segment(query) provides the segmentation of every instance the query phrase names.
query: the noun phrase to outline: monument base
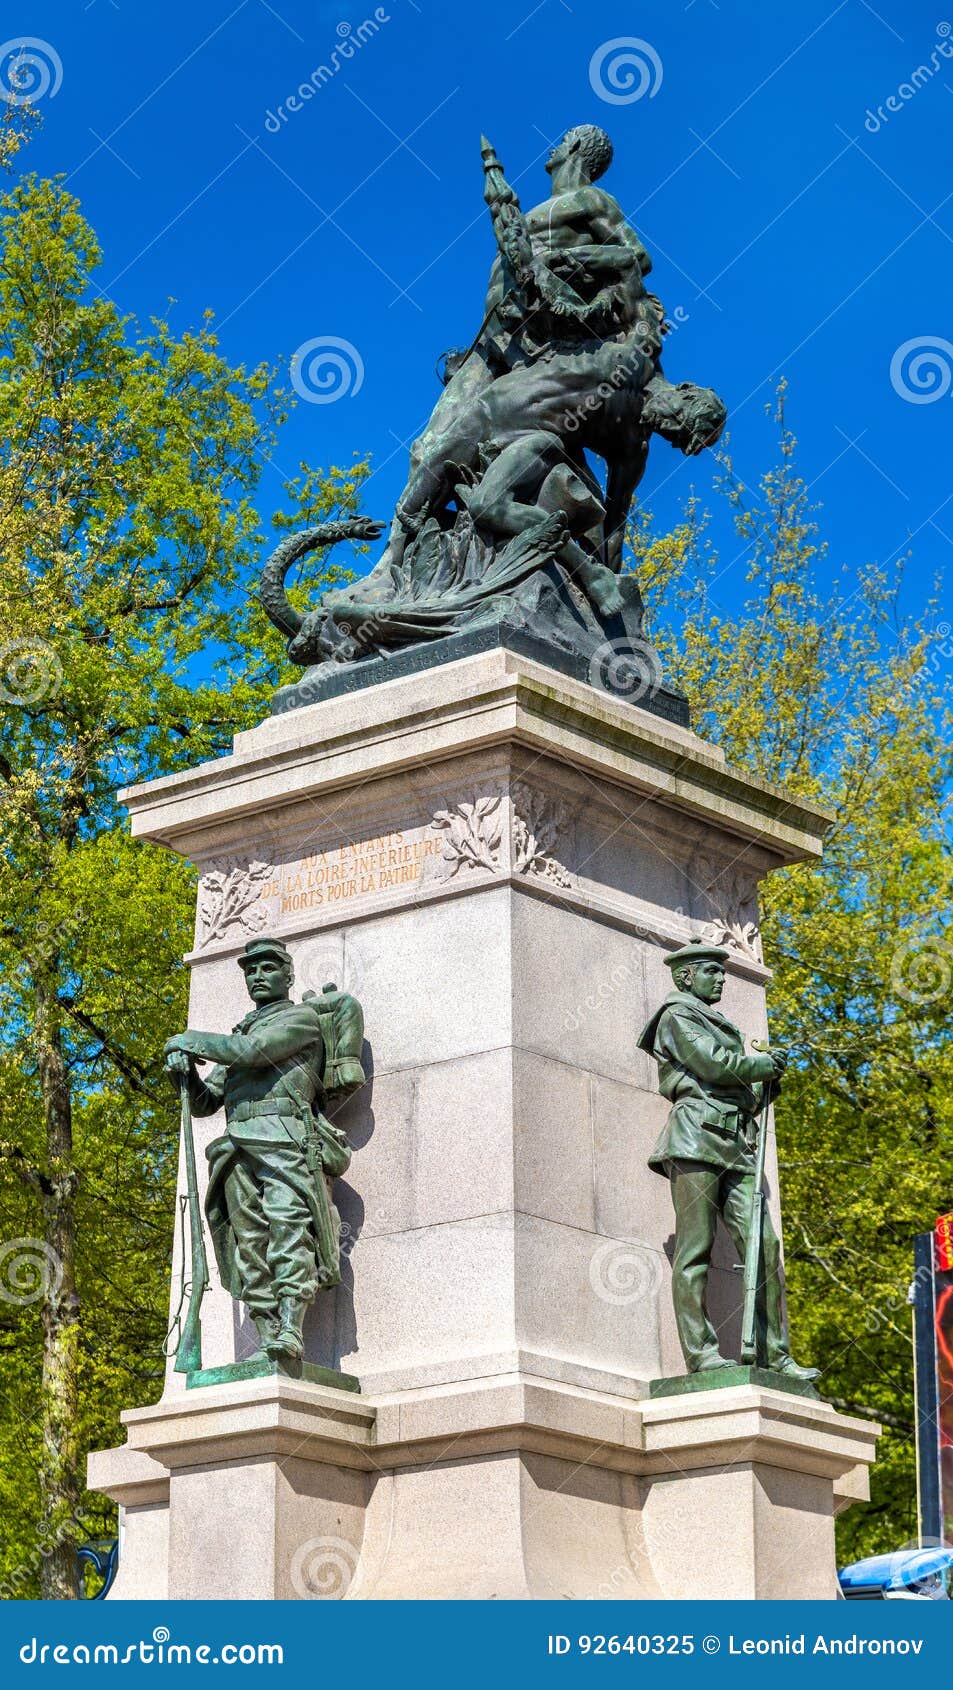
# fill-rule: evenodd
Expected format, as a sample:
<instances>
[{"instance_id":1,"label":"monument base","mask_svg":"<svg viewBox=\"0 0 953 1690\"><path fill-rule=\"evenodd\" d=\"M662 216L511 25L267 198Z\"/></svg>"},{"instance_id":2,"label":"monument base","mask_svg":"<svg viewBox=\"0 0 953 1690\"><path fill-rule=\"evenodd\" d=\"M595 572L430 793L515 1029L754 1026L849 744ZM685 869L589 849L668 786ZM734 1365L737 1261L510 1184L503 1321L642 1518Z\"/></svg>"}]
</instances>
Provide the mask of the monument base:
<instances>
[{"instance_id":1,"label":"monument base","mask_svg":"<svg viewBox=\"0 0 953 1690\"><path fill-rule=\"evenodd\" d=\"M278 1375L209 1386L126 1414L129 1445L90 1457L90 1484L123 1503L123 1548L114 1597L186 1599L533 1599L836 1598L833 1521L838 1509L864 1496L876 1429L820 1402L752 1383L702 1393L634 1400L517 1374L371 1399Z\"/></svg>"},{"instance_id":2,"label":"monument base","mask_svg":"<svg viewBox=\"0 0 953 1690\"><path fill-rule=\"evenodd\" d=\"M383 655L349 663L326 663L305 671L301 679L279 689L273 700L272 711L277 716L322 701L363 692L366 688L421 674L448 663L495 650L505 650L544 665L555 673L592 685L602 685L605 672L610 670L616 678L618 694L671 723L688 728L691 721L686 697L662 680L660 660L647 641L629 631L621 618L613 639L608 633L602 642L548 638L527 624L524 617L500 614L500 618L437 640L426 641Z\"/></svg>"},{"instance_id":3,"label":"monument base","mask_svg":"<svg viewBox=\"0 0 953 1690\"><path fill-rule=\"evenodd\" d=\"M770 1368L739 1363L720 1368L713 1368L686 1374L654 1379L649 1383L649 1394L652 1399L715 1390L749 1384L759 1385L769 1389L788 1392L820 1401L819 1392L811 1381L794 1379L789 1375Z\"/></svg>"},{"instance_id":4,"label":"monument base","mask_svg":"<svg viewBox=\"0 0 953 1690\"><path fill-rule=\"evenodd\" d=\"M136 834L187 856L200 870L189 1026L232 1028L248 1010L239 956L250 934L279 935L294 956L296 998L333 980L364 1006L366 1083L336 1114L355 1156L332 1194L342 1222L341 1284L319 1295L304 1326L306 1361L329 1374L241 1371L258 1338L243 1310L214 1279L202 1307L205 1384L169 1372L160 1404L128 1414L128 1447L91 1456L90 1485L121 1503L123 1548L115 1598L563 1598L835 1596L834 1512L862 1496L877 1429L764 1376L651 1395L681 1364L671 1299L672 1207L668 1184L645 1167L669 1109L636 1034L672 986L664 956L700 931L729 950L724 1011L751 1038L766 1037L765 970L757 939L757 883L776 867L818 856L826 814L735 769L686 727L500 643L419 672L397 673L357 692L289 710L236 737L233 754L127 795ZM725 1353L738 1353L742 1301L731 1240L720 1230L708 1283L708 1310ZM195 1122L201 1196L207 1145L224 1130L220 1117ZM766 1178L779 1228L774 1136L769 1128ZM340 1389L342 1373L359 1377L361 1392Z\"/></svg>"},{"instance_id":5,"label":"monument base","mask_svg":"<svg viewBox=\"0 0 953 1690\"><path fill-rule=\"evenodd\" d=\"M186 1387L190 1389L254 1379L284 1377L351 1392L360 1392L360 1381L353 1375L303 1361L284 1360L279 1361L264 1357L253 1357L245 1360L187 1372Z\"/></svg>"}]
</instances>

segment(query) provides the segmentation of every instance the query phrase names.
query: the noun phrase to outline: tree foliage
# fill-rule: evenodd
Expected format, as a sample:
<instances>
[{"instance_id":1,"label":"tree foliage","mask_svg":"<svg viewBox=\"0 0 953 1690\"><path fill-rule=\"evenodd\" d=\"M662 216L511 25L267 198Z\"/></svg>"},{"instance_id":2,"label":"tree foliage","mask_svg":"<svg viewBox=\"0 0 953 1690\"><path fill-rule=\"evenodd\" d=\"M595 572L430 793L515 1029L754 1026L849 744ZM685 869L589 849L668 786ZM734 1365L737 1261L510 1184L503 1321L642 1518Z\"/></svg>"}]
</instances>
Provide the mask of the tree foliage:
<instances>
[{"instance_id":1,"label":"tree foliage","mask_svg":"<svg viewBox=\"0 0 953 1690\"><path fill-rule=\"evenodd\" d=\"M0 758L0 1370L4 1420L0 1483L6 1525L0 1583L12 1595L69 1595L73 1585L73 1542L105 1528L106 1503L82 1493L86 1450L118 1440L118 1409L154 1397L161 1372L177 1142L177 1116L160 1068L164 1040L185 1018L186 981L180 958L191 942L194 883L188 864L128 838L116 788L207 759L230 747L232 733L264 715L281 667L281 641L258 610L251 589L264 542L253 497L284 410L268 369L231 368L219 351L209 318L198 331L174 332L165 319L142 328L96 288L99 249L76 201L57 184L26 177L0 201ZM366 464L321 473L306 466L287 494L297 515L354 510Z\"/></svg>"},{"instance_id":2,"label":"tree foliage","mask_svg":"<svg viewBox=\"0 0 953 1690\"><path fill-rule=\"evenodd\" d=\"M8 94L0 98L0 168L8 171L12 169L13 159L28 139L39 121L39 112L27 99L15 98Z\"/></svg>"},{"instance_id":3,"label":"tree foliage","mask_svg":"<svg viewBox=\"0 0 953 1690\"><path fill-rule=\"evenodd\" d=\"M903 569L835 567L797 466L782 386L778 398L779 462L754 489L746 488L725 456L719 486L733 517L740 550L724 561L710 542L708 520L693 499L673 532L653 536L647 523L633 537L654 630L669 669L691 699L696 730L720 744L733 763L834 811L822 863L778 871L764 884L762 914L772 1039L793 1048L794 1058L776 1111L789 1298L796 1351L823 1369L822 1390L843 1406L882 1416L886 1425L868 1506L849 1510L840 1527L843 1555L901 1547L917 1535L911 1325L906 1299L913 1272L912 1238L953 1206L953 1067L948 1016L953 968L949 810L949 631L931 601L912 614L903 610ZM730 566L745 571L741 608L728 613L718 603L719 581Z\"/></svg>"}]
</instances>

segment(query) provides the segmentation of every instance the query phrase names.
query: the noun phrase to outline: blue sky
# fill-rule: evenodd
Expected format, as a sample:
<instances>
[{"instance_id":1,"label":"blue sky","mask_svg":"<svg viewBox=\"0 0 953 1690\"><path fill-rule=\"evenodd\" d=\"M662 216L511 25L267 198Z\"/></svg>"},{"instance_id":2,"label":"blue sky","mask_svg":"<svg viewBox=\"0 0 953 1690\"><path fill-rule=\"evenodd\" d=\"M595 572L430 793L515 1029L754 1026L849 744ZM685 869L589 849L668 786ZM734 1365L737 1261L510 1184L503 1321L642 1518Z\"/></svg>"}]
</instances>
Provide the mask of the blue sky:
<instances>
[{"instance_id":1,"label":"blue sky","mask_svg":"<svg viewBox=\"0 0 953 1690\"><path fill-rule=\"evenodd\" d=\"M407 448L438 395L434 363L443 348L467 344L479 324L493 241L483 203L478 136L487 130L527 208L548 194L544 155L567 126L591 120L610 130L617 156L606 180L655 259L651 284L682 324L667 343L666 374L715 386L726 400L735 466L750 482L772 461L773 431L763 412L782 373L790 382L789 412L832 548L829 572L912 551L911 600L953 562L953 499L947 466L953 418L950 261L953 256L953 55L953 35L941 9L911 0L802 0L795 6L752 0L583 4L578 0L482 0L478 6L423 0L333 0L33 0L4 7L6 39L40 38L51 85L40 104L45 121L24 162L43 173L64 172L104 246L103 285L122 308L146 318L175 298L170 320L181 330L213 308L228 358L283 366L307 341L344 340L350 393L296 406L262 486L262 510L281 504L281 473L370 451L376 469L365 505L386 519L403 482ZM705 497L713 467L656 442L642 492L660 522L673 517L692 484ZM725 603L740 591L742 564L723 533ZM333 70L294 111L286 102L321 63ZM351 36L350 59L331 56Z\"/></svg>"}]
</instances>

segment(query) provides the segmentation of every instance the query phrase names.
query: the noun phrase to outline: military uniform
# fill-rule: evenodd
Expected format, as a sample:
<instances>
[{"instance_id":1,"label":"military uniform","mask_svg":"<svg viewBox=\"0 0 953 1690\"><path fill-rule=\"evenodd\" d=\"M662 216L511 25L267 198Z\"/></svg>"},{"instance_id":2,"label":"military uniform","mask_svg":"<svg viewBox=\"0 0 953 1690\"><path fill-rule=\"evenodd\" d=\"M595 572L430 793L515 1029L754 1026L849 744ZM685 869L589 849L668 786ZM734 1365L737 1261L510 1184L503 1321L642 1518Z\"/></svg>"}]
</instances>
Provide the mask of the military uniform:
<instances>
[{"instance_id":1,"label":"military uniform","mask_svg":"<svg viewBox=\"0 0 953 1690\"><path fill-rule=\"evenodd\" d=\"M767 1053L746 1054L742 1034L722 1013L687 990L676 989L667 997L640 1034L638 1042L658 1063L660 1092L673 1105L648 1162L652 1170L670 1179L677 1228L673 1264L673 1299L680 1342L690 1372L722 1364L717 1335L707 1313L706 1298L709 1269L719 1214L743 1262L745 1256L754 1194L757 1116L765 1100L765 1087L775 1090L775 1065ZM789 1372L796 1367L790 1356L780 1277L780 1246L769 1215L765 1209L758 1316L758 1357L760 1364ZM665 959L669 966L706 957L724 961L726 951L696 943Z\"/></svg>"},{"instance_id":2,"label":"military uniform","mask_svg":"<svg viewBox=\"0 0 953 1690\"><path fill-rule=\"evenodd\" d=\"M340 1282L340 1218L330 1196L330 1179L344 1173L351 1159L346 1137L321 1112L328 1091L339 1097L364 1081L359 1056L364 1020L356 1000L327 986L319 998L309 992L301 1004L284 997L258 1006L227 1035L192 1031L180 1037L191 1057L217 1064L205 1079L189 1066L188 1086L193 1114L206 1117L224 1106L227 1131L208 1146L209 1176L206 1213L222 1283L232 1296L245 1303L266 1345L290 1333L298 1349L303 1315L319 1290ZM263 954L290 964L290 957L280 942L259 940L247 945L242 966Z\"/></svg>"},{"instance_id":3,"label":"military uniform","mask_svg":"<svg viewBox=\"0 0 953 1690\"><path fill-rule=\"evenodd\" d=\"M763 1082L772 1080L775 1068L767 1053L746 1054L741 1032L719 1011L685 991L675 990L668 996L640 1035L639 1043L659 1064L659 1091L673 1106L648 1163L653 1170L667 1176L674 1160L694 1160L722 1170L750 1171L754 1164L753 1122L763 1101Z\"/></svg>"},{"instance_id":4,"label":"military uniform","mask_svg":"<svg viewBox=\"0 0 953 1690\"><path fill-rule=\"evenodd\" d=\"M246 1304L254 1319L274 1314L282 1296L310 1304L319 1288L339 1281L338 1217L327 1192L313 1111L324 1099L322 1080L324 1050L320 1020L314 1003L271 1002L245 1017L230 1035L203 1034L195 1055L218 1064L206 1080L190 1075L190 1099L195 1116L211 1115L224 1105L227 1132L208 1146L209 1177L206 1211L223 1285Z\"/></svg>"}]
</instances>

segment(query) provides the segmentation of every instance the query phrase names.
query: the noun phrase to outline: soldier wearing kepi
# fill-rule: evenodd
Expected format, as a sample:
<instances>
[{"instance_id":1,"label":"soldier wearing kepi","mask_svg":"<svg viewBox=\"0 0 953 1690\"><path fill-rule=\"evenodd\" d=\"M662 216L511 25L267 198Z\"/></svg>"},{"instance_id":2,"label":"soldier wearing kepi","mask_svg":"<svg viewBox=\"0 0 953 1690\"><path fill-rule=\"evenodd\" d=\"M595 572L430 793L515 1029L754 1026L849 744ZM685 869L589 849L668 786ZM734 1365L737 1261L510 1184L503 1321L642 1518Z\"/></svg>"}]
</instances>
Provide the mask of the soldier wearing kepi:
<instances>
[{"instance_id":1,"label":"soldier wearing kepi","mask_svg":"<svg viewBox=\"0 0 953 1690\"><path fill-rule=\"evenodd\" d=\"M676 1222L673 1295L677 1328L688 1371L697 1372L735 1365L721 1355L706 1303L709 1270L719 1214L744 1261L754 1196L756 1119L765 1102L776 1094L787 1059L780 1052L746 1053L741 1032L715 1007L723 991L727 950L695 939L663 960L672 971L674 989L644 1027L637 1043L658 1063L660 1092L673 1105L648 1166L670 1180ZM762 1283L759 1301L758 1362L797 1381L816 1379L818 1370L800 1367L790 1354L780 1275L780 1246L766 1209L762 1242Z\"/></svg>"},{"instance_id":2,"label":"soldier wearing kepi","mask_svg":"<svg viewBox=\"0 0 953 1690\"><path fill-rule=\"evenodd\" d=\"M339 1216L330 1198L329 1180L347 1170L351 1154L344 1134L320 1113L328 1093L343 1096L364 1080L359 1060L364 1021L357 1001L329 985L319 998L310 992L300 1004L291 1001L292 957L280 940L251 939L239 960L255 1008L229 1035L189 1030L176 1035L166 1045L166 1065L173 1077L186 1076L193 1114L208 1117L224 1105L227 1131L207 1149L210 1167L206 1212L222 1282L231 1295L245 1303L258 1331L264 1353L275 1359L303 1356L303 1319L318 1290L340 1282ZM206 1079L196 1073L195 1060L217 1064Z\"/></svg>"}]
</instances>

